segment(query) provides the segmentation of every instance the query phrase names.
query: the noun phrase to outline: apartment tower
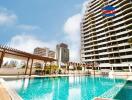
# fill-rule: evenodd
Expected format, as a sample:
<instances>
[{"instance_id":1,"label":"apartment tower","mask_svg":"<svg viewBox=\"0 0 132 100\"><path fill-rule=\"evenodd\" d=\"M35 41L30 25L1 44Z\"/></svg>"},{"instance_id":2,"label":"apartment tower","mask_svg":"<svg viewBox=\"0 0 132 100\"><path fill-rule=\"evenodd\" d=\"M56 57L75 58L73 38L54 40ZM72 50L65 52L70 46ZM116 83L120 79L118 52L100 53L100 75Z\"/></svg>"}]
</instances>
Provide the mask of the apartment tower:
<instances>
[{"instance_id":1,"label":"apartment tower","mask_svg":"<svg viewBox=\"0 0 132 100\"><path fill-rule=\"evenodd\" d=\"M132 38L132 0L91 0L91 2L87 4L86 10L82 20L81 27L81 61L85 63L89 63L91 64L98 63L100 67L105 68L109 68L113 66L114 67L118 69L132 66L132 48L130 44L128 42L129 39ZM102 10L103 7L107 6L108 5L115 7L115 16L104 16Z\"/></svg>"},{"instance_id":2,"label":"apartment tower","mask_svg":"<svg viewBox=\"0 0 132 100\"><path fill-rule=\"evenodd\" d=\"M59 67L63 64L67 63L68 61L69 63L69 52L68 45L64 43L61 43L57 45L56 48L56 56Z\"/></svg>"}]
</instances>

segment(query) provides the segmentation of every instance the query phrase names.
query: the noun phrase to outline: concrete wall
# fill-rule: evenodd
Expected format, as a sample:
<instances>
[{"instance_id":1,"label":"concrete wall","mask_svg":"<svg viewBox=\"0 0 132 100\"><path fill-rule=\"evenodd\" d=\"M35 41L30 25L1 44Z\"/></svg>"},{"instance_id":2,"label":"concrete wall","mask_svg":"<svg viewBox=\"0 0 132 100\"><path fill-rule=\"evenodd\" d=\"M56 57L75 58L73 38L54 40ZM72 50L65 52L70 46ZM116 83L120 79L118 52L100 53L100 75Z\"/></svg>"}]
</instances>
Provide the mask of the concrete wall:
<instances>
[{"instance_id":1,"label":"concrete wall","mask_svg":"<svg viewBox=\"0 0 132 100\"><path fill-rule=\"evenodd\" d=\"M0 75L16 75L21 74L19 75L24 75L25 71L25 69L21 69L11 68L1 68L0 71ZM27 71L27 74L31 73L30 72L29 68ZM35 72L35 70L32 70L32 74L36 73Z\"/></svg>"}]
</instances>

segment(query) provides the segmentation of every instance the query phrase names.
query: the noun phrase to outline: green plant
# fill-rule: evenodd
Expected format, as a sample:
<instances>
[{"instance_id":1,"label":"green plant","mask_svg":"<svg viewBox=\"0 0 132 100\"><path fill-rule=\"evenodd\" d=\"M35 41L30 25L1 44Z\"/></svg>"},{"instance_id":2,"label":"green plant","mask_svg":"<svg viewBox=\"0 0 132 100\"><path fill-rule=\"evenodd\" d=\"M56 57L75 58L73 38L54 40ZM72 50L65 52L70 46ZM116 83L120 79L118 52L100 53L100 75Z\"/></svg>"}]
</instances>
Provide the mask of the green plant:
<instances>
[{"instance_id":1,"label":"green plant","mask_svg":"<svg viewBox=\"0 0 132 100\"><path fill-rule=\"evenodd\" d=\"M78 66L77 69L78 70L82 70L82 67Z\"/></svg>"},{"instance_id":2,"label":"green plant","mask_svg":"<svg viewBox=\"0 0 132 100\"><path fill-rule=\"evenodd\" d=\"M27 65L23 65L22 68L25 68L26 66Z\"/></svg>"},{"instance_id":3,"label":"green plant","mask_svg":"<svg viewBox=\"0 0 132 100\"><path fill-rule=\"evenodd\" d=\"M132 39L131 37L128 41L129 44L132 44Z\"/></svg>"},{"instance_id":4,"label":"green plant","mask_svg":"<svg viewBox=\"0 0 132 100\"><path fill-rule=\"evenodd\" d=\"M128 41L128 44L129 42L131 49L132 47L132 39L131 37Z\"/></svg>"}]
</instances>

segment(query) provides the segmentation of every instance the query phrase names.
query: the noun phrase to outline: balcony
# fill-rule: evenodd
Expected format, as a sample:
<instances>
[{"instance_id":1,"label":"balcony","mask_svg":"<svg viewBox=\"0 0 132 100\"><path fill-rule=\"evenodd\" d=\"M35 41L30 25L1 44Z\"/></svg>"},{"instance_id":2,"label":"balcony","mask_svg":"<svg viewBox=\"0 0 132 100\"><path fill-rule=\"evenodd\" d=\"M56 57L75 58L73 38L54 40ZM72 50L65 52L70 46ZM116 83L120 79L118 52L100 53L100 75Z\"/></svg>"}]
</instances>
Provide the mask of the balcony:
<instances>
[{"instance_id":1,"label":"balcony","mask_svg":"<svg viewBox=\"0 0 132 100\"><path fill-rule=\"evenodd\" d=\"M120 56L120 58L132 58L132 55L123 55L125 56Z\"/></svg>"},{"instance_id":2,"label":"balcony","mask_svg":"<svg viewBox=\"0 0 132 100\"><path fill-rule=\"evenodd\" d=\"M124 49L118 51L120 52L127 52L132 51L132 48L127 48L129 49Z\"/></svg>"}]
</instances>

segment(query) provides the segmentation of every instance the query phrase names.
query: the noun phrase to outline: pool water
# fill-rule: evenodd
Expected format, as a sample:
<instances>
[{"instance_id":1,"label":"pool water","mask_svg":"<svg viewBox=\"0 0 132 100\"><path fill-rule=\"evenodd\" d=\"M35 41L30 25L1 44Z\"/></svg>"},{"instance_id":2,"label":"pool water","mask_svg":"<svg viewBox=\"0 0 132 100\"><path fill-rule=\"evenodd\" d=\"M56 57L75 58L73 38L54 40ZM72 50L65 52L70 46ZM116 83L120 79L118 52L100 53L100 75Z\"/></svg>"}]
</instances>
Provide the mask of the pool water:
<instances>
[{"instance_id":1,"label":"pool water","mask_svg":"<svg viewBox=\"0 0 132 100\"><path fill-rule=\"evenodd\" d=\"M101 77L83 76L78 77L72 76L74 77L65 77L47 78L42 78L24 79L12 80L8 81L9 86L17 91L18 94L25 100L92 100L96 97L101 97L114 98L117 94L118 96L117 92L121 91L122 87L126 84L126 81L121 79L111 79L107 77ZM115 97L120 100L119 98L120 96ZM124 93L125 92L122 92L122 96ZM126 99L120 99L123 100L128 100ZM132 89L131 92L132 94Z\"/></svg>"},{"instance_id":2,"label":"pool water","mask_svg":"<svg viewBox=\"0 0 132 100\"><path fill-rule=\"evenodd\" d=\"M124 86L114 98L118 100L132 100L132 82L131 81L127 81L125 85Z\"/></svg>"}]
</instances>

